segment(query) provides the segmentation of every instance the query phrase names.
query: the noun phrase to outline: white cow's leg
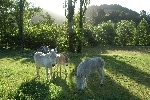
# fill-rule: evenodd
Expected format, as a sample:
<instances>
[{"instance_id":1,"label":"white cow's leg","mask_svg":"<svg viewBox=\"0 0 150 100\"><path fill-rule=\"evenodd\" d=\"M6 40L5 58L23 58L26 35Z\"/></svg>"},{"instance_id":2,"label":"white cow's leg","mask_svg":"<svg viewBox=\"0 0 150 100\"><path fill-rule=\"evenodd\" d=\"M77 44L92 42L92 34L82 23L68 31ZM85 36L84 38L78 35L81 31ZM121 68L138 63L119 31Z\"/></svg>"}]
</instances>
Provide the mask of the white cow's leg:
<instances>
[{"instance_id":1,"label":"white cow's leg","mask_svg":"<svg viewBox=\"0 0 150 100\"><path fill-rule=\"evenodd\" d=\"M102 85L103 84L104 76L104 71L105 70L101 69L100 68L99 73L101 77L101 79L100 84Z\"/></svg>"},{"instance_id":2,"label":"white cow's leg","mask_svg":"<svg viewBox=\"0 0 150 100\"><path fill-rule=\"evenodd\" d=\"M68 64L66 63L64 64L64 68L65 74L67 72L66 67Z\"/></svg>"},{"instance_id":3,"label":"white cow's leg","mask_svg":"<svg viewBox=\"0 0 150 100\"><path fill-rule=\"evenodd\" d=\"M50 80L52 80L52 67L48 68L50 69L50 74L49 72L50 76Z\"/></svg>"},{"instance_id":4,"label":"white cow's leg","mask_svg":"<svg viewBox=\"0 0 150 100\"><path fill-rule=\"evenodd\" d=\"M39 72L39 66L36 65L36 67L37 77L40 77Z\"/></svg>"},{"instance_id":5,"label":"white cow's leg","mask_svg":"<svg viewBox=\"0 0 150 100\"><path fill-rule=\"evenodd\" d=\"M46 80L48 80L48 67L47 66L45 67L46 71Z\"/></svg>"},{"instance_id":6,"label":"white cow's leg","mask_svg":"<svg viewBox=\"0 0 150 100\"><path fill-rule=\"evenodd\" d=\"M85 80L85 86L83 87L87 87L87 85L88 77L86 75Z\"/></svg>"}]
</instances>

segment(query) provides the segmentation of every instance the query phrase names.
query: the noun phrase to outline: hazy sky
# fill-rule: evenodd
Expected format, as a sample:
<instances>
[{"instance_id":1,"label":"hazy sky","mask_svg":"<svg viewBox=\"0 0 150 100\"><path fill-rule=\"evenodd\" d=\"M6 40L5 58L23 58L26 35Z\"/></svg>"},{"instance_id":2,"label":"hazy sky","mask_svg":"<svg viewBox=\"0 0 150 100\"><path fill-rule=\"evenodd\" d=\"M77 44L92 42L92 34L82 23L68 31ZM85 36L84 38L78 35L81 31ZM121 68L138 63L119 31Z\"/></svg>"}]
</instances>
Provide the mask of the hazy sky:
<instances>
[{"instance_id":1,"label":"hazy sky","mask_svg":"<svg viewBox=\"0 0 150 100\"><path fill-rule=\"evenodd\" d=\"M150 0L89 0L91 1L90 4L90 5L94 5L109 4L107 5L112 4L118 4L124 7L126 7L130 9L139 13L141 10L147 10L145 11L150 12L150 7L149 3L150 5ZM63 4L65 0L26 0L33 3L34 4L36 5L34 6L41 6L41 7L52 11L58 14L63 15L64 15L64 13ZM77 3L77 7L79 7L78 5ZM79 0L78 1L79 3Z\"/></svg>"}]
</instances>

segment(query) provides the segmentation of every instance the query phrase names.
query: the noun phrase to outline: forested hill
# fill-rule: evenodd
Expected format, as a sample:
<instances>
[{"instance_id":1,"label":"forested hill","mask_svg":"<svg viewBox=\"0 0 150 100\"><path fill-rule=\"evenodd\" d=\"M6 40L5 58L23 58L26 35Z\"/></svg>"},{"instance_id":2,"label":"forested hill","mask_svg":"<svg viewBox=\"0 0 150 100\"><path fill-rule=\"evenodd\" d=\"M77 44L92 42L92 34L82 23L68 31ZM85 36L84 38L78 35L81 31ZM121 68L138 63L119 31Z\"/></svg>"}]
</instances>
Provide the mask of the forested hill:
<instances>
[{"instance_id":1,"label":"forested hill","mask_svg":"<svg viewBox=\"0 0 150 100\"><path fill-rule=\"evenodd\" d=\"M136 16L137 16L140 14L128 8L124 7L120 6L122 5L115 4L107 5L108 4L104 4L99 6L95 5L89 6L86 12L88 17L93 10L94 9L100 9L100 8L104 9L105 13L108 14L112 12L113 11L120 11L121 12L122 11L126 13L132 14ZM142 10L142 9L141 8L141 10Z\"/></svg>"},{"instance_id":2,"label":"forested hill","mask_svg":"<svg viewBox=\"0 0 150 100\"><path fill-rule=\"evenodd\" d=\"M139 13L136 12L132 10L125 7L120 6L122 5L114 4L110 5L104 4L103 5L97 6L95 5L89 6L86 12L86 17L89 18L91 17L93 10L99 9L101 8L102 10L103 8L106 15L110 14L108 15L113 15L113 16L116 20L117 18L118 20L118 15L121 13L118 13L119 12L123 12L122 15L123 17L124 15L124 18L119 18L120 19L125 19L125 17L128 18L127 20L130 20L138 18L136 17L139 16ZM52 16L50 17L54 18L56 23L60 24L61 22L62 24L65 19L65 16L59 15L56 13L46 9L43 9L43 12L47 12ZM32 18L32 22L33 20L34 22L42 19L42 18L38 16L34 16L36 17ZM113 20L112 17L112 16L108 16L112 18L108 18L106 19ZM117 12L116 14L113 12ZM115 17L114 15L112 14L115 14ZM129 16L126 16L127 15Z\"/></svg>"},{"instance_id":3,"label":"forested hill","mask_svg":"<svg viewBox=\"0 0 150 100\"><path fill-rule=\"evenodd\" d=\"M93 25L97 25L102 22L105 21L111 20L116 23L122 20L131 20L135 22L137 25L140 22L141 18L140 19L140 14L138 13L137 12L125 7L120 6L122 5L114 4L108 5L106 4L102 4L104 5L97 6L95 5L89 6L86 12L86 20L87 22L92 24ZM146 13L142 13L144 14ZM145 16L147 15L143 15Z\"/></svg>"}]
</instances>

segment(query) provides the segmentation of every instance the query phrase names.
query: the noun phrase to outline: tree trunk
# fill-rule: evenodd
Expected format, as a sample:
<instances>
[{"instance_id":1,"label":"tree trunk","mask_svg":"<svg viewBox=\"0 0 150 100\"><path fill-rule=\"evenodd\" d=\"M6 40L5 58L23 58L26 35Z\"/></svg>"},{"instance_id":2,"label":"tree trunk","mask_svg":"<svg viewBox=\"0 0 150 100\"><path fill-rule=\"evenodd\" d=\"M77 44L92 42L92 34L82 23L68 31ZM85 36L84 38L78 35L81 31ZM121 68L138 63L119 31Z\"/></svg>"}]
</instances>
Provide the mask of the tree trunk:
<instances>
[{"instance_id":1,"label":"tree trunk","mask_svg":"<svg viewBox=\"0 0 150 100\"><path fill-rule=\"evenodd\" d=\"M69 51L69 52L73 52L74 53L75 52L74 43L74 39L73 26L72 28L73 24L73 18L75 5L72 4L72 0L68 0L68 16L67 14L68 23L69 31L68 29L69 35L69 49L68 47Z\"/></svg>"},{"instance_id":2,"label":"tree trunk","mask_svg":"<svg viewBox=\"0 0 150 100\"><path fill-rule=\"evenodd\" d=\"M74 42L74 35L72 27L72 21L70 20L68 20L69 32L69 52L70 52L74 53L75 51L74 44L73 46Z\"/></svg>"},{"instance_id":3,"label":"tree trunk","mask_svg":"<svg viewBox=\"0 0 150 100\"><path fill-rule=\"evenodd\" d=\"M19 16L20 14L19 19L19 28L20 40L21 46L20 44L21 48L20 47L22 53L24 50L24 38L23 25L23 15L24 1L22 0L20 0L19 9L20 7L19 12Z\"/></svg>"},{"instance_id":4,"label":"tree trunk","mask_svg":"<svg viewBox=\"0 0 150 100\"><path fill-rule=\"evenodd\" d=\"M82 28L83 30L83 21L82 23L83 15L83 9L82 8L83 4L82 0L80 0L80 12L79 23L80 35L84 34L83 33ZM80 36L78 39L77 53L81 53L82 51L82 40Z\"/></svg>"}]
</instances>

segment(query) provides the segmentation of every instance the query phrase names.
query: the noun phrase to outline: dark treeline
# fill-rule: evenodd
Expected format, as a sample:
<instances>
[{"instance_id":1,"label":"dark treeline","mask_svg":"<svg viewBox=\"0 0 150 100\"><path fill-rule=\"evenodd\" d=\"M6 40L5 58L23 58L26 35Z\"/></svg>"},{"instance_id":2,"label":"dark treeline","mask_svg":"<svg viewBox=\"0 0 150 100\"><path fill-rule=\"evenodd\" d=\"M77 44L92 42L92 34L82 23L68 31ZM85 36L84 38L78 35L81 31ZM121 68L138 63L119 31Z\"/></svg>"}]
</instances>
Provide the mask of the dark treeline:
<instances>
[{"instance_id":1,"label":"dark treeline","mask_svg":"<svg viewBox=\"0 0 150 100\"><path fill-rule=\"evenodd\" d=\"M79 23L79 14L75 14L73 20L73 34L74 32L72 47L77 48L80 39L84 47L85 46L89 46L112 45L124 45L122 46L131 45L143 45L145 46L150 45L150 26L149 15L145 12L147 11L142 10L140 14L126 8L124 8L119 5L102 5L101 4L102 8L99 8L99 6L92 6L90 7L94 7L94 9L89 7L86 13L90 12L88 16L88 13L86 16L88 17L83 17L83 24L82 35L80 31L78 21ZM66 20L61 24L56 24L55 22L55 18L52 18L51 14L49 13L41 12L43 11L40 7L36 7L30 3L29 4L26 0L22 0L24 1L23 23L24 41L24 47L27 48L32 49L36 49L40 47L42 45L49 45L51 49L57 46L58 46L59 50L62 51L66 51L68 47L68 23ZM19 0L1 0L0 3L0 48L11 49L18 49L20 48L20 44L21 38L20 40L19 25L20 21L18 17L19 13ZM35 16L39 16L41 20L34 22L30 20ZM88 21L84 19L88 18ZM95 8L98 8L97 11Z\"/></svg>"}]
</instances>

